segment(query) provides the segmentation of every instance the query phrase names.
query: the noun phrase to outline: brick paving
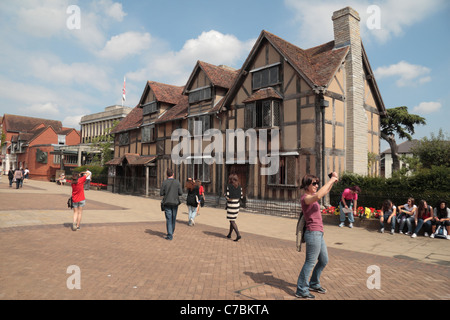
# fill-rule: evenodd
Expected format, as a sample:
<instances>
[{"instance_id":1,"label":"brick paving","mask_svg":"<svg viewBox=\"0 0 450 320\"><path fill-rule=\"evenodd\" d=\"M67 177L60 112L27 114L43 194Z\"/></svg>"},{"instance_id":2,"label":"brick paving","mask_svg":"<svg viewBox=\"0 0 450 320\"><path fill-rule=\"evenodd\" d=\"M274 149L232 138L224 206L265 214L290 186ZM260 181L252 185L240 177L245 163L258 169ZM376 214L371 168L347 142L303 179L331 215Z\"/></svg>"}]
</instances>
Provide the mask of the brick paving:
<instances>
[{"instance_id":1,"label":"brick paving","mask_svg":"<svg viewBox=\"0 0 450 320\"><path fill-rule=\"evenodd\" d=\"M296 252L293 242L248 233L239 243L225 238L226 230L204 225L188 226L183 222L177 223L174 241L165 241L165 222L136 223L88 224L82 226L82 230L74 232L69 229L71 224L8 228L0 229L1 242L6 245L1 246L0 299L137 299L180 300L249 300L258 299L294 300L297 277L304 260L304 253ZM322 275L322 283L329 291L324 295L316 295L316 300L341 299L417 299L421 300L450 299L450 267L354 252L341 249L329 248L329 263ZM369 265L378 265L381 271L381 289L368 289L366 282L370 275L367 271ZM81 289L67 289L67 279L73 274L66 271L71 264L79 267Z\"/></svg>"},{"instance_id":2,"label":"brick paving","mask_svg":"<svg viewBox=\"0 0 450 320\"><path fill-rule=\"evenodd\" d=\"M244 231L241 241L235 242L226 238L227 229L199 222L193 227L188 227L184 213L179 213L173 242L165 240L165 221L89 223L83 223L80 231L73 232L70 228L70 211L66 211L65 222L0 228L0 300L54 299L111 300L121 299L182 300L232 300L243 301L266 300L280 300L299 301L294 296L297 278L304 261L304 252L296 252L294 241ZM448 262L428 263L412 258L384 256L338 248L331 245L335 240L326 237L329 254L329 262L322 275L322 285L329 290L325 295L316 294L316 300L450 300L450 267ZM32 203L20 203L20 208L39 209L46 208L48 203L64 195L25 186L34 191ZM372 274L367 268L374 265L379 267L381 280L379 289L369 289L367 283ZM80 289L69 289L67 283L72 274L67 268L74 265L80 268ZM0 212L12 215L28 214L4 210L5 199L13 199L17 194L12 192L0 194ZM450 241L434 239L442 248L443 255L447 256ZM103 203L97 199L98 204L110 205L112 210L120 211L128 205L122 201L123 208L113 203ZM415 244L419 246L432 239L417 238ZM207 209L203 207L202 214L206 222Z\"/></svg>"}]
</instances>

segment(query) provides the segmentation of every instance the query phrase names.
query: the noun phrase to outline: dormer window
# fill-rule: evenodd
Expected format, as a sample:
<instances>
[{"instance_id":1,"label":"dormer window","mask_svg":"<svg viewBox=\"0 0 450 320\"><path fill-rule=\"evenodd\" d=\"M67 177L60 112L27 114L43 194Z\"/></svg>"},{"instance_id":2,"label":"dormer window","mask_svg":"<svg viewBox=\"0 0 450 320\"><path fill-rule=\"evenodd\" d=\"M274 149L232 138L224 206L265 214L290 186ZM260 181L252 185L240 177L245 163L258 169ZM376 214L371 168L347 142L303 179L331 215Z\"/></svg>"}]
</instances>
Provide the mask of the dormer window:
<instances>
[{"instance_id":1,"label":"dormer window","mask_svg":"<svg viewBox=\"0 0 450 320\"><path fill-rule=\"evenodd\" d=\"M261 88L275 85L280 82L280 63L275 64L266 66L256 69L250 71L252 74L252 85L254 91Z\"/></svg>"},{"instance_id":2,"label":"dormer window","mask_svg":"<svg viewBox=\"0 0 450 320\"><path fill-rule=\"evenodd\" d=\"M189 92L189 102L190 104L202 101L211 99L211 93L212 91L210 86L206 87L203 87L195 89Z\"/></svg>"},{"instance_id":3,"label":"dormer window","mask_svg":"<svg viewBox=\"0 0 450 320\"><path fill-rule=\"evenodd\" d=\"M154 113L158 111L158 103L157 101L153 101L148 103L144 105L143 106L143 115L148 115Z\"/></svg>"}]
</instances>

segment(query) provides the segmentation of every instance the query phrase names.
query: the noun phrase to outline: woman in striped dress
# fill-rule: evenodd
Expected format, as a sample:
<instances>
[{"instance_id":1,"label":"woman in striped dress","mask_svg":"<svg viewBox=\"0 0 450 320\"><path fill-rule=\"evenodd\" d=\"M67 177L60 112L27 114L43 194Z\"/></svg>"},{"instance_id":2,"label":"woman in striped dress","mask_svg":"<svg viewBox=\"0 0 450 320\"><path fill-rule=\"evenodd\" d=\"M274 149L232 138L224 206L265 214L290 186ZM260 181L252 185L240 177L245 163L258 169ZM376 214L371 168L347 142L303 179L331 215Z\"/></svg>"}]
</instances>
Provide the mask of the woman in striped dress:
<instances>
[{"instance_id":1,"label":"woman in striped dress","mask_svg":"<svg viewBox=\"0 0 450 320\"><path fill-rule=\"evenodd\" d=\"M243 196L241 187L239 181L237 174L231 174L228 180L228 184L226 188L227 212L227 218L230 223L230 229L227 238L231 238L232 231L235 230L237 237L234 241L238 242L241 237L236 222L240 207L240 200Z\"/></svg>"}]
</instances>

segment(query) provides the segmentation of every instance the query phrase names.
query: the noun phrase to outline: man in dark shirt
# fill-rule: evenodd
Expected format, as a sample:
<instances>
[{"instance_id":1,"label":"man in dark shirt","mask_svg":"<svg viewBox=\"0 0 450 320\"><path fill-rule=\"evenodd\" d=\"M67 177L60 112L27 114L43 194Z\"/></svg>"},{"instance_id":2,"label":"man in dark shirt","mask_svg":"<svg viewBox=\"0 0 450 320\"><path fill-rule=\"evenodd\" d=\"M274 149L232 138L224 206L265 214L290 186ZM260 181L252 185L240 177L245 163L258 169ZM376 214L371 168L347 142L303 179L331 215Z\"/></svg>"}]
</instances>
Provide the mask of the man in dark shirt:
<instances>
[{"instance_id":1,"label":"man in dark shirt","mask_svg":"<svg viewBox=\"0 0 450 320\"><path fill-rule=\"evenodd\" d=\"M175 227L176 218L179 204L180 204L179 196L183 195L180 183L178 180L174 179L174 174L172 169L168 168L167 171L167 178L162 184L160 191L160 196L164 196L163 201L166 220L167 233L166 240L172 240Z\"/></svg>"}]
</instances>

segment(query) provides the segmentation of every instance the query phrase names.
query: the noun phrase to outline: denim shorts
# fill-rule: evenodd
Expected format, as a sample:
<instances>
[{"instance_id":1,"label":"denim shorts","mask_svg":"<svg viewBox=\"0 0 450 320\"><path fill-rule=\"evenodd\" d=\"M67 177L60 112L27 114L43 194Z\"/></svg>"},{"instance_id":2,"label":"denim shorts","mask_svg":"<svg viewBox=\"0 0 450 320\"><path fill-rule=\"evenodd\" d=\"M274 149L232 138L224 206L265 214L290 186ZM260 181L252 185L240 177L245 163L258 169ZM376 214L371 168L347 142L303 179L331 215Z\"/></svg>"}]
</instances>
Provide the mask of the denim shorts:
<instances>
[{"instance_id":1,"label":"denim shorts","mask_svg":"<svg viewBox=\"0 0 450 320\"><path fill-rule=\"evenodd\" d=\"M73 207L75 208L79 207L83 207L85 206L85 202L86 202L84 199L83 201L77 202L73 202Z\"/></svg>"}]
</instances>

